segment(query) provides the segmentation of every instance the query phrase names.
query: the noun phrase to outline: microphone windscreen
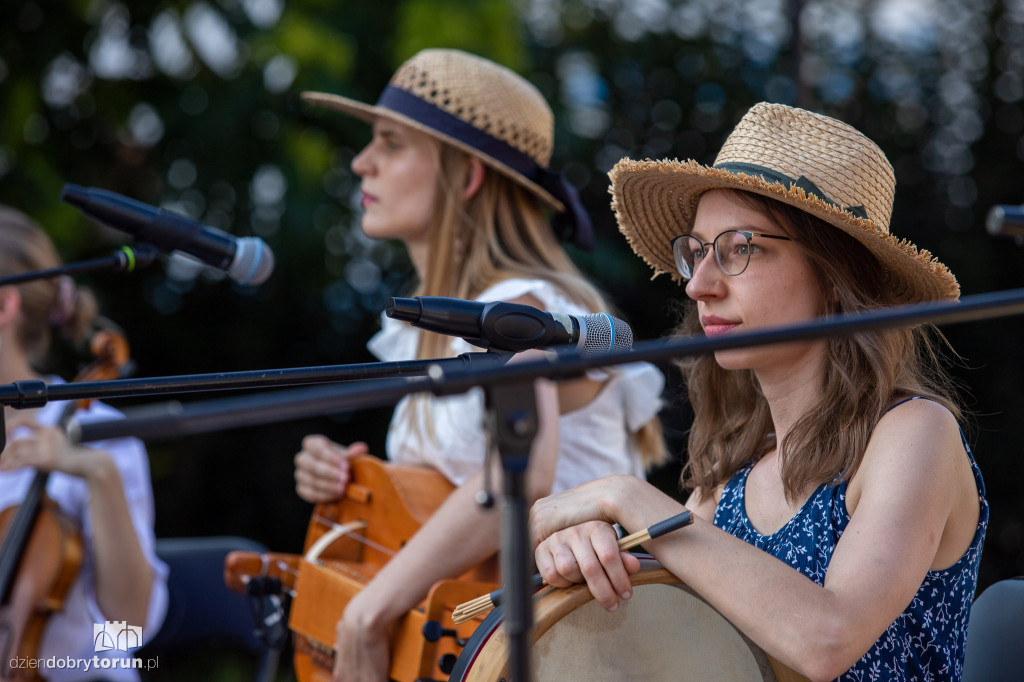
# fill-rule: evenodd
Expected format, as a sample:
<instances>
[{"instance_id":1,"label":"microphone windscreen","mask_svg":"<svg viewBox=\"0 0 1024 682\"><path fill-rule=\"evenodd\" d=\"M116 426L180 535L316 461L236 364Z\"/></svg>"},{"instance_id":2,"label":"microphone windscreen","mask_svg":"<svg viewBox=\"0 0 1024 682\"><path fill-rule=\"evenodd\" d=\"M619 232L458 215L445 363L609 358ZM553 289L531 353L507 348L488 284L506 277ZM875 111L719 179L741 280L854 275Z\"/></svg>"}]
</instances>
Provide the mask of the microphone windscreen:
<instances>
[{"instance_id":1,"label":"microphone windscreen","mask_svg":"<svg viewBox=\"0 0 1024 682\"><path fill-rule=\"evenodd\" d=\"M236 282L243 285L257 285L267 280L273 272L274 264L274 257L273 253L263 240L256 237L243 237L237 239L235 253L227 274Z\"/></svg>"},{"instance_id":2,"label":"microphone windscreen","mask_svg":"<svg viewBox=\"0 0 1024 682\"><path fill-rule=\"evenodd\" d=\"M582 326L581 333L581 344L578 350L584 357L607 352L632 349L633 335L631 327L624 321L604 313L584 315L581 319Z\"/></svg>"},{"instance_id":3,"label":"microphone windscreen","mask_svg":"<svg viewBox=\"0 0 1024 682\"><path fill-rule=\"evenodd\" d=\"M1012 205L995 205L989 211L986 218L986 228L989 233L996 236L1024 237L1024 207Z\"/></svg>"}]
</instances>

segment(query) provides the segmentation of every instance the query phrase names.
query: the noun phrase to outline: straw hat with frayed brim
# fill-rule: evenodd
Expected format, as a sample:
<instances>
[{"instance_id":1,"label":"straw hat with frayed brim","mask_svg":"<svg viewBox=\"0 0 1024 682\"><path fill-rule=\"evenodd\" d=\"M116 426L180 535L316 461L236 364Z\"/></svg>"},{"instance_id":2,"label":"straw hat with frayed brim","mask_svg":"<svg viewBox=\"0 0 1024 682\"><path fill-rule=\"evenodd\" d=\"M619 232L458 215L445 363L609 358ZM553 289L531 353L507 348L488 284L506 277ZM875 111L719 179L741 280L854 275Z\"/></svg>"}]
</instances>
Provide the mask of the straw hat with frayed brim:
<instances>
[{"instance_id":1,"label":"straw hat with frayed brim","mask_svg":"<svg viewBox=\"0 0 1024 682\"><path fill-rule=\"evenodd\" d=\"M593 229L574 189L562 176L549 170L554 140L554 120L552 111L541 93L528 81L511 70L487 59L455 49L427 49L419 52L399 67L374 106L338 95L320 92L302 92L304 101L340 111L371 123L381 116L421 131L476 157L493 169L524 187L557 212L565 215L563 236L586 248L593 243Z\"/></svg>"},{"instance_id":2,"label":"straw hat with frayed brim","mask_svg":"<svg viewBox=\"0 0 1024 682\"><path fill-rule=\"evenodd\" d=\"M851 126L826 116L780 104L760 103L749 109L725 142L712 168L690 160L635 161L623 158L610 171L612 204L619 226L636 253L659 273L668 272L679 283L670 242L675 237L690 232L700 195L711 189L736 189L764 195L798 208L851 235L869 249L881 264L881 275L901 303L912 303L959 299L959 286L951 271L928 252L890 234L889 229L895 185L894 171L879 146Z\"/></svg>"}]
</instances>

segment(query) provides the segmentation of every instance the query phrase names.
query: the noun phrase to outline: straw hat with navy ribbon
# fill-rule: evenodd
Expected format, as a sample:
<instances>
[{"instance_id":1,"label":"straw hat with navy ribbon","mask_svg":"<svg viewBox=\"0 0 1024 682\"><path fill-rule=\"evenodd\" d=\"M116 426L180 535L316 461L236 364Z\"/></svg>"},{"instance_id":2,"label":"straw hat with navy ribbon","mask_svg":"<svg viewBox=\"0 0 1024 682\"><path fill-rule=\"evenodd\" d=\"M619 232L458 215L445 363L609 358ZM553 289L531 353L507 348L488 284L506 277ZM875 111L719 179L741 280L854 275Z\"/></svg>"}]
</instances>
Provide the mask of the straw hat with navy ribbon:
<instances>
[{"instance_id":1,"label":"straw hat with navy ribbon","mask_svg":"<svg viewBox=\"0 0 1024 682\"><path fill-rule=\"evenodd\" d=\"M332 108L371 122L378 117L384 117L420 130L479 158L486 164L529 190L557 213L552 222L560 238L588 250L593 248L594 236L592 225L574 187L559 174L549 170L554 134L554 117L548 104L537 88L510 69L478 56L454 49L427 49L419 52L399 67L374 106L337 95L318 92L303 92L302 98L311 103Z\"/></svg>"},{"instance_id":2,"label":"straw hat with navy ribbon","mask_svg":"<svg viewBox=\"0 0 1024 682\"><path fill-rule=\"evenodd\" d=\"M610 171L612 203L620 228L636 253L659 273L668 271L678 281L670 240L691 230L700 194L711 189L729 188L757 193L799 208L848 233L867 247L878 258L881 275L899 302L908 303L959 299L959 285L949 269L928 252L889 233L895 185L894 171L879 147L856 129L833 118L780 104L758 103L746 113L725 142L712 167L691 161L664 160L639 162L623 158Z\"/></svg>"}]
</instances>

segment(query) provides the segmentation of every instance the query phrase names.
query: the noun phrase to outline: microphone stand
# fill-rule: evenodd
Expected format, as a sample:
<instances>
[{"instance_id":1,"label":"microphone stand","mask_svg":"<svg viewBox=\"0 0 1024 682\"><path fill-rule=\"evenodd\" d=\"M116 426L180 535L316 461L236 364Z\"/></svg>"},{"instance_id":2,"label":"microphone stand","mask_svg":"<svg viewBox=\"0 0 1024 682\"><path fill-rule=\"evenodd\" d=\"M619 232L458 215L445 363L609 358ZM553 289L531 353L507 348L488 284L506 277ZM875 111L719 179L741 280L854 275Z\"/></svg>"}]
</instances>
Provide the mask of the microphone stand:
<instances>
[{"instance_id":1,"label":"microphone stand","mask_svg":"<svg viewBox=\"0 0 1024 682\"><path fill-rule=\"evenodd\" d=\"M464 369L443 366L443 361L429 361L425 375L401 380L384 378L367 385L325 386L293 389L246 397L209 400L182 405L172 401L125 410L125 418L70 426L79 442L130 436L159 440L297 418L393 404L409 393L429 391L438 396L462 393L474 387L523 383L539 378L557 380L582 376L587 370L637 362L653 362L744 347L858 333L864 331L922 324L951 324L1024 314L1024 288L966 297L955 303L930 303L891 307L874 311L821 318L799 324L724 335L711 338L702 335L675 339L638 342L629 350L583 356L574 350L562 351L545 358L504 366Z\"/></svg>"},{"instance_id":2,"label":"microphone stand","mask_svg":"<svg viewBox=\"0 0 1024 682\"><path fill-rule=\"evenodd\" d=\"M501 519L502 550L500 560L508 597L505 606L504 626L509 636L510 655L509 680L529 682L529 634L533 624L529 576L532 572L528 528L528 502L525 491L525 479L531 447L538 428L538 418L533 380L485 386L488 428L499 453L503 468L503 497Z\"/></svg>"},{"instance_id":3,"label":"microphone stand","mask_svg":"<svg viewBox=\"0 0 1024 682\"><path fill-rule=\"evenodd\" d=\"M421 375L434 365L450 369L474 369L503 364L513 353L493 350L485 352L465 353L452 358L367 363L186 375L50 384L40 380L22 380L0 385L0 404L19 409L39 407L52 400L108 399L126 397L285 386L292 386L372 379L391 376Z\"/></svg>"},{"instance_id":4,"label":"microphone stand","mask_svg":"<svg viewBox=\"0 0 1024 682\"><path fill-rule=\"evenodd\" d=\"M106 257L97 258L66 264L53 268L17 274L0 278L0 286L13 285L35 280L62 276L66 275L71 276L109 269L115 272L131 272L138 268L146 267L153 263L159 253L157 249L147 244L142 244L134 247L125 246Z\"/></svg>"},{"instance_id":5,"label":"microphone stand","mask_svg":"<svg viewBox=\"0 0 1024 682\"><path fill-rule=\"evenodd\" d=\"M423 375L432 367L455 369L478 369L504 364L514 353L493 349L483 352L464 353L453 358L325 366L188 375L50 384L40 380L22 380L0 385L0 405L21 409L41 407L51 400L105 399L198 392L358 381L386 377ZM6 440L4 413L0 409L0 452L5 446Z\"/></svg>"},{"instance_id":6,"label":"microphone stand","mask_svg":"<svg viewBox=\"0 0 1024 682\"><path fill-rule=\"evenodd\" d=\"M528 631L532 623L527 550L529 546L522 478L537 422L531 381L538 378L560 379L580 376L588 369L645 361L657 361L736 348L858 333L864 331L922 324L959 323L997 317L1024 314L1024 288L961 298L959 302L909 305L819 319L800 324L708 338L702 336L634 344L632 350L582 356L574 349L545 359L474 371L462 369L448 373L439 366L429 368L425 376L405 381L382 379L369 386L355 385L294 389L269 395L195 403L185 407L175 402L126 411L125 419L70 425L69 436L78 443L116 437L165 438L265 423L293 418L394 403L411 392L430 391L436 395L457 394L482 385L489 400L489 423L507 462L505 489L509 499L504 508L502 547L508 602L511 680L529 682Z\"/></svg>"}]
</instances>

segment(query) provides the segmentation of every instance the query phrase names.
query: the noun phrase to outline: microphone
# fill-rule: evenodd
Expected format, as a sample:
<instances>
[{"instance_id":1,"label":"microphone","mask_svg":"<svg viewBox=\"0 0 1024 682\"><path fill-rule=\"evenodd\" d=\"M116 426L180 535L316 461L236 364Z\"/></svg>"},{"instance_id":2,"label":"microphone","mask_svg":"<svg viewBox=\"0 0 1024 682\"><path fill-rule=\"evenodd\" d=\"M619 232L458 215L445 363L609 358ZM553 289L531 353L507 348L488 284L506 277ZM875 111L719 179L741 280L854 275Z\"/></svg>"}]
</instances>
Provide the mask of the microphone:
<instances>
[{"instance_id":1,"label":"microphone","mask_svg":"<svg viewBox=\"0 0 1024 682\"><path fill-rule=\"evenodd\" d=\"M547 312L525 305L499 301L486 303L452 298L426 296L413 298L390 298L386 308L386 315L429 331L460 337L470 343L481 347L515 352L552 346L573 345L581 355L586 356L617 350L632 349L633 335L628 323L604 313L589 314L581 316Z\"/></svg>"},{"instance_id":2,"label":"microphone","mask_svg":"<svg viewBox=\"0 0 1024 682\"><path fill-rule=\"evenodd\" d=\"M150 244L165 252L180 250L207 264L226 272L231 279L242 285L257 285L269 278L274 266L274 256L269 247L258 237L239 238L170 211L153 207L110 191L65 184L60 198L97 222L133 235L136 240Z\"/></svg>"},{"instance_id":3,"label":"microphone","mask_svg":"<svg viewBox=\"0 0 1024 682\"><path fill-rule=\"evenodd\" d=\"M989 210L986 220L987 231L992 235L1014 237L1018 239L1024 238L1024 207L1015 205L995 205Z\"/></svg>"}]
</instances>

